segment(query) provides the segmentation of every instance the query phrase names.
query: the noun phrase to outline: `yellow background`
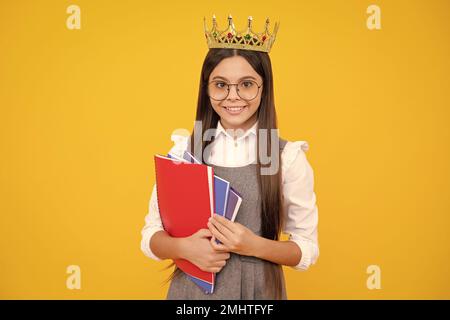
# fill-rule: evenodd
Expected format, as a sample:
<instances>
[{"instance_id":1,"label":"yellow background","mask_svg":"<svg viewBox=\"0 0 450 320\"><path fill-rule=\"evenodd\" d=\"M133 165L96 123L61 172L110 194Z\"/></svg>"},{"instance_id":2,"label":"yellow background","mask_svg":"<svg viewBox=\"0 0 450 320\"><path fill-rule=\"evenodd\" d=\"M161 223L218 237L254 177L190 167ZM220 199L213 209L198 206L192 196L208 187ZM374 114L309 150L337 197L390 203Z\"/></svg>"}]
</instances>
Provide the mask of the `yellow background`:
<instances>
[{"instance_id":1,"label":"yellow background","mask_svg":"<svg viewBox=\"0 0 450 320\"><path fill-rule=\"evenodd\" d=\"M153 154L167 152L171 146L170 135L175 128L192 128L194 118L201 65L207 51L202 19L216 14L220 26L224 28L228 12L233 15L236 27L242 28L251 14L257 31L262 31L266 16L281 23L271 55L275 82L276 103L281 136L290 140L306 140L311 145L307 155L314 170L319 218L319 262L304 273L285 267L289 299L336 299L450 298L450 248L449 147L450 1L159 1L7 1L0 3L0 260L0 298L116 299L164 299L168 287L160 285L170 272L160 270L170 262L155 262L144 256L140 249L141 232L154 179ZM67 290L66 285L66 267L73 264L81 267L81 290ZM370 31L366 28L367 8L370 4L380 5L382 29ZM81 9L81 30L66 29L66 7L76 3ZM366 267L377 264L381 269L381 290L368 290Z\"/></svg>"}]
</instances>

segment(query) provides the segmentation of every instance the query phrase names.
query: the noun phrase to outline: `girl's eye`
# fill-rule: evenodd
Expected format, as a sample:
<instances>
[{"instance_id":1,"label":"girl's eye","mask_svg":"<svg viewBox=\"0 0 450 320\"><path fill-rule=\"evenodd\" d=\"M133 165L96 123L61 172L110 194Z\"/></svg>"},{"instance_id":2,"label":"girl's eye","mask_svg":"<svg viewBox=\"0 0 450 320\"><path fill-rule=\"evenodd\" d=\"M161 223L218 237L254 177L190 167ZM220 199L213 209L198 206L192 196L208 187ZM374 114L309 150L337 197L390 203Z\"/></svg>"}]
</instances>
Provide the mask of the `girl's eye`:
<instances>
[{"instance_id":1,"label":"girl's eye","mask_svg":"<svg viewBox=\"0 0 450 320\"><path fill-rule=\"evenodd\" d=\"M253 84L253 82L249 81L244 81L243 83L242 81L242 86L246 88L250 88Z\"/></svg>"},{"instance_id":2,"label":"girl's eye","mask_svg":"<svg viewBox=\"0 0 450 320\"><path fill-rule=\"evenodd\" d=\"M226 84L223 82L216 82L216 86L219 88L224 88Z\"/></svg>"}]
</instances>

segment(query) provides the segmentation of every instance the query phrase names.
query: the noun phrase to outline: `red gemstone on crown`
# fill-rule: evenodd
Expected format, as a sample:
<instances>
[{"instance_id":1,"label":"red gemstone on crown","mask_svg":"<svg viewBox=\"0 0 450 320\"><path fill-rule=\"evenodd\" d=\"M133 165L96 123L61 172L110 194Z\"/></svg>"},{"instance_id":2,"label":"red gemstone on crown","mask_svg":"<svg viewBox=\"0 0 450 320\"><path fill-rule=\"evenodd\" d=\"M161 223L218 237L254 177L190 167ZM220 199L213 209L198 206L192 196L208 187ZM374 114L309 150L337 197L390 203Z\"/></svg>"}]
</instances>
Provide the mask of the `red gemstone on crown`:
<instances>
[{"instance_id":1,"label":"red gemstone on crown","mask_svg":"<svg viewBox=\"0 0 450 320\"><path fill-rule=\"evenodd\" d=\"M264 35L262 38L263 43L266 39L266 36Z\"/></svg>"},{"instance_id":2,"label":"red gemstone on crown","mask_svg":"<svg viewBox=\"0 0 450 320\"><path fill-rule=\"evenodd\" d=\"M229 39L233 37L233 34L229 32L227 35L227 36Z\"/></svg>"}]
</instances>

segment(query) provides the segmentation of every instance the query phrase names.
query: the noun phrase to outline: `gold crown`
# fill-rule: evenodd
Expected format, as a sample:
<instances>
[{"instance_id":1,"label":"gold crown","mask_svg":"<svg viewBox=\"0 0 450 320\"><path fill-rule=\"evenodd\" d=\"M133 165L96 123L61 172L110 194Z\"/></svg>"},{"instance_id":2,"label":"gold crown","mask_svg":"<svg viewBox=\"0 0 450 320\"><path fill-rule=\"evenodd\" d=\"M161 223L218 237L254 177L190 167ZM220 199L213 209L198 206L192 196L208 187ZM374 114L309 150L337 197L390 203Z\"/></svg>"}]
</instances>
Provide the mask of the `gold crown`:
<instances>
[{"instance_id":1,"label":"gold crown","mask_svg":"<svg viewBox=\"0 0 450 320\"><path fill-rule=\"evenodd\" d=\"M252 17L248 16L248 25L246 29L241 31L236 31L231 15L228 16L228 28L222 31L217 29L217 24L215 15L214 14L212 20L213 24L212 29L208 31L206 23L206 18L204 18L204 28L208 46L210 48L227 48L251 50L260 51L269 53L274 42L279 25L279 23L275 23L273 34L269 32L269 18L266 19L265 30L261 33L257 33L253 31L251 26L252 22Z\"/></svg>"}]
</instances>

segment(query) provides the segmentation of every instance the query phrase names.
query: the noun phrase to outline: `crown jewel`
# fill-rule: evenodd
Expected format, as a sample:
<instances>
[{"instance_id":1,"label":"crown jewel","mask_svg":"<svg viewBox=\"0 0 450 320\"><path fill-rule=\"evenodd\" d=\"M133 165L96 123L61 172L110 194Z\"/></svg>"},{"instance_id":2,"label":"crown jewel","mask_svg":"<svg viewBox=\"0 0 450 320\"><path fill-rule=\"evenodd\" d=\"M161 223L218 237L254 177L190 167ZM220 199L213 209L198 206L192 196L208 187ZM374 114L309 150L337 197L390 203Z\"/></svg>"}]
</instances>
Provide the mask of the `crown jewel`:
<instances>
[{"instance_id":1,"label":"crown jewel","mask_svg":"<svg viewBox=\"0 0 450 320\"><path fill-rule=\"evenodd\" d=\"M269 53L274 42L279 25L279 23L275 23L273 34L269 32L269 18L266 19L265 30L261 33L257 33L252 30L252 17L248 16L248 23L247 28L241 31L236 31L231 15L228 16L228 27L224 30L218 30L217 23L215 15L213 15L212 22L213 24L211 30L207 30L206 19L204 17L204 29L207 42L209 48L228 48L252 50L265 52Z\"/></svg>"}]
</instances>

